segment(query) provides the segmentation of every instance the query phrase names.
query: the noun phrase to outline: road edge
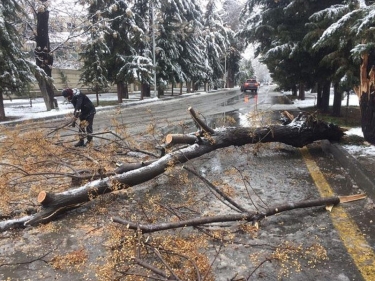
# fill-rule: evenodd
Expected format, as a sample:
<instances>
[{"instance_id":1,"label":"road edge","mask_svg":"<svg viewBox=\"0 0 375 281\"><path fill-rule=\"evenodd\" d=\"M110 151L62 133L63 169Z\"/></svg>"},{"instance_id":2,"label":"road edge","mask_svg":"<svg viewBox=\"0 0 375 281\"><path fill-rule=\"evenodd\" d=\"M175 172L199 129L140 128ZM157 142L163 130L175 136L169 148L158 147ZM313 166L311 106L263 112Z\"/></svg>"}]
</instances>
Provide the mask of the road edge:
<instances>
[{"instance_id":1,"label":"road edge","mask_svg":"<svg viewBox=\"0 0 375 281\"><path fill-rule=\"evenodd\" d=\"M343 148L338 143L332 143L327 140L323 140L321 143L322 148L324 152L333 155L333 156L345 170L346 170L356 183L360 189L362 189L369 197L374 198L375 196L375 183L371 176L370 176L359 162Z\"/></svg>"}]
</instances>

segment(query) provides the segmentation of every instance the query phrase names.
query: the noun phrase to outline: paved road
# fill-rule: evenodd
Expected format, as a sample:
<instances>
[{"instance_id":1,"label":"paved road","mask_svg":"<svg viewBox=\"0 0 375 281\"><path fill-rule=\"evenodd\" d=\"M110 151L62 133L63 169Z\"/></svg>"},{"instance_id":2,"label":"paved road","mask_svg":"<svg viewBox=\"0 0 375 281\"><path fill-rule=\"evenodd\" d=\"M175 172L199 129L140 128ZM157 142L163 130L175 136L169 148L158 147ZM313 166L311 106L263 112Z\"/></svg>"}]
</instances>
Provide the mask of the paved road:
<instances>
[{"instance_id":1,"label":"paved road","mask_svg":"<svg viewBox=\"0 0 375 281\"><path fill-rule=\"evenodd\" d=\"M345 204L342 208L338 208L329 214L322 214L320 210L305 210L283 215L269 220L264 227L268 236L267 240L259 239L259 243L275 243L273 236L280 236L284 239L307 245L310 239L316 239L316 245L323 245L327 252L327 260L322 264L316 264L317 268L304 268L301 273L296 274L285 280L375 280L375 229L372 215L371 201L365 200L359 202ZM181 130L180 122L185 122L185 130L189 132L195 129L187 110L190 106L203 116L211 127L226 125L251 125L268 122L267 117L272 112L282 110L294 111L298 109L279 93L273 91L273 87L265 86L260 89L258 96L241 93L238 89L226 92L217 92L194 95L183 98L177 98L133 106L125 106L116 110L99 112L96 118L96 130L111 129L111 119L121 120L132 134L143 132L151 123L155 123L163 134ZM286 148L280 153L266 152L259 157L252 158L257 167L251 166L253 180L252 184L263 190L263 197L279 203L336 195L348 195L362 192L350 176L329 153L324 152L321 145L317 143L312 145L308 149L298 150ZM276 277L271 274L266 280L272 280ZM245 115L252 112L250 121ZM238 163L232 163L240 166L242 159L238 159ZM229 119L236 124L230 124Z\"/></svg>"},{"instance_id":2,"label":"paved road","mask_svg":"<svg viewBox=\"0 0 375 281\"><path fill-rule=\"evenodd\" d=\"M299 281L304 280L371 281L375 280L375 231L373 219L373 208L369 199L352 203L348 203L330 213L323 208L316 208L296 210L267 218L263 221L260 229L254 238L247 233L236 232L236 240L218 255L215 247L205 251L217 258L213 269L216 275L215 280L230 280L238 271L240 276L251 276L250 280L286 280ZM211 180L217 178L227 182L236 189L238 202L250 209L256 204L263 204L253 195L254 202L249 201L247 193L243 188L243 180L225 172L233 166L242 171L242 176L250 179L252 192L256 193L270 207L303 200L338 195L347 195L362 192L349 175L330 154L325 153L320 142L303 149L297 149L277 143L252 149L239 149L229 148L223 153L216 152L193 162L202 174L207 174ZM191 121L187 108L190 106L207 118L207 122L212 126L220 126L219 121L228 116L233 118L238 125L255 122L266 122L264 114L255 114L250 122L244 115L250 112L257 113L282 109L297 110L292 104L286 104L283 96L268 87L262 87L257 97L243 94L238 90L225 93L217 92L167 100L132 106L125 106L109 111L99 111L95 120L95 131L112 129L111 120L115 119L125 125L132 134L140 133L156 120L159 128L165 133L175 130L180 122ZM225 209L221 203L213 200L209 202L209 213L221 214ZM36 124L53 127L62 123L63 119ZM27 276L29 269L18 268L17 276ZM72 236L79 237L67 222L66 231L70 231ZM124 202L113 202L113 206L119 211ZM273 252L273 262L266 262ZM165 197L172 192L166 187ZM280 249L279 256L275 256L278 248ZM56 237L57 242L64 237ZM66 219L75 220L72 216ZM90 243L84 240L79 243ZM14 259L10 254L9 259Z\"/></svg>"}]
</instances>

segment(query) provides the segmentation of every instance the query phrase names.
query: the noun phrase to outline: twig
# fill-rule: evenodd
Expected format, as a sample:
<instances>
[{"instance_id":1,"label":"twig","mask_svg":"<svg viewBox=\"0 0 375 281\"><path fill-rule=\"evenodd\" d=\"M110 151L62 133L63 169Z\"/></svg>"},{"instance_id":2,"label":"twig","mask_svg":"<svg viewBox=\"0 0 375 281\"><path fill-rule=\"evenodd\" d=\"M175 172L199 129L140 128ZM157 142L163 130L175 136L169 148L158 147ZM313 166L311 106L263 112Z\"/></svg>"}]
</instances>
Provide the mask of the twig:
<instances>
[{"instance_id":1,"label":"twig","mask_svg":"<svg viewBox=\"0 0 375 281\"><path fill-rule=\"evenodd\" d=\"M255 272L257 270L265 263L268 261L269 262L271 262L271 260L267 258L259 264L249 275L246 279L246 280L250 280L250 278Z\"/></svg>"},{"instance_id":2,"label":"twig","mask_svg":"<svg viewBox=\"0 0 375 281\"><path fill-rule=\"evenodd\" d=\"M216 260L220 252L222 247L223 247L223 244L221 244L219 249L220 250L216 251L216 254L213 260L210 265L210 266L207 270L206 274L203 277L203 281L206 279L209 273L211 268L212 268L212 266Z\"/></svg>"},{"instance_id":3,"label":"twig","mask_svg":"<svg viewBox=\"0 0 375 281\"><path fill-rule=\"evenodd\" d=\"M161 261L167 268L174 277L175 278L177 279L175 280L181 281L181 279L175 274L173 270L169 265L169 264L165 262L165 261L158 250L155 248L153 248L153 250L154 252Z\"/></svg>"},{"instance_id":4,"label":"twig","mask_svg":"<svg viewBox=\"0 0 375 281\"><path fill-rule=\"evenodd\" d=\"M52 252L53 251L50 251L45 254L39 257L29 261L24 262L12 263L8 263L0 264L0 267L5 266L10 266L19 265L30 264L36 261L42 261L46 263L49 263L46 261L42 259Z\"/></svg>"},{"instance_id":5,"label":"twig","mask_svg":"<svg viewBox=\"0 0 375 281\"><path fill-rule=\"evenodd\" d=\"M74 121L73 117L69 122L63 124L63 125L56 128L47 134L47 136L48 136L53 133L64 128L69 126L70 125L74 122Z\"/></svg>"},{"instance_id":6,"label":"twig","mask_svg":"<svg viewBox=\"0 0 375 281\"><path fill-rule=\"evenodd\" d=\"M242 207L229 197L214 185L205 178L200 175L193 170L185 166L183 166L183 168L196 176L200 179L207 185L221 196L227 201L231 204L237 209L236 211L242 212L246 212L249 211ZM229 208L233 209L232 207Z\"/></svg>"}]
</instances>

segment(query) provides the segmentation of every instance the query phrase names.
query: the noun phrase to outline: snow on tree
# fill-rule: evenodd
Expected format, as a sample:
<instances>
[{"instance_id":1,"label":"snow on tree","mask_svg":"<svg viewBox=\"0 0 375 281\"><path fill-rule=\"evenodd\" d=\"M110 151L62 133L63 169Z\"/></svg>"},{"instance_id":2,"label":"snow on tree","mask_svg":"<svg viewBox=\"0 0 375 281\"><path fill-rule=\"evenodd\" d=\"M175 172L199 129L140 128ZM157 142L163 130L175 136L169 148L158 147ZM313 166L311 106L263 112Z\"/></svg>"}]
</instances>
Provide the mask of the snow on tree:
<instances>
[{"instance_id":1,"label":"snow on tree","mask_svg":"<svg viewBox=\"0 0 375 281\"><path fill-rule=\"evenodd\" d=\"M205 34L204 39L206 44L206 48L208 63L209 67L207 67L207 77L204 81L205 83L210 82L208 83L212 84L217 87L219 80L223 77L225 70L221 60L217 60L217 58L224 58L227 49L229 45L228 37L226 28L223 25L222 21L217 12L216 2L211 0L207 2L206 11L204 17L204 22Z\"/></svg>"},{"instance_id":2,"label":"snow on tree","mask_svg":"<svg viewBox=\"0 0 375 281\"><path fill-rule=\"evenodd\" d=\"M0 0L0 120L4 120L6 119L3 100L5 95L16 94L20 95L23 91L27 90L29 82L32 81L33 66L24 59L25 55L21 50L21 40L20 35L17 30L22 21L22 17L26 17L20 4L20 1L10 0Z\"/></svg>"},{"instance_id":3,"label":"snow on tree","mask_svg":"<svg viewBox=\"0 0 375 281\"><path fill-rule=\"evenodd\" d=\"M103 27L106 23L102 15L102 11L107 5L106 1L92 1L88 9L88 13L87 17L89 18L87 30L89 30L90 37L82 46L82 51L80 54L80 58L83 62L82 71L80 78L83 84L89 86L96 93L97 101L97 105L99 105L99 92L109 87L109 82L107 78L108 71L105 62L110 51L104 39L104 32Z\"/></svg>"},{"instance_id":4,"label":"snow on tree","mask_svg":"<svg viewBox=\"0 0 375 281\"><path fill-rule=\"evenodd\" d=\"M156 42L156 50L157 76L159 88L159 95L163 93L163 84L170 82L173 84L177 82L183 83L185 74L182 69L181 65L179 63L179 58L182 52L182 48L180 44L182 40L185 40L186 32L189 32L190 24L186 19L184 13L185 8L184 1L176 0L178 1L171 1L161 0L158 9L155 26L157 31Z\"/></svg>"},{"instance_id":5,"label":"snow on tree","mask_svg":"<svg viewBox=\"0 0 375 281\"><path fill-rule=\"evenodd\" d=\"M129 66L134 59L134 55L136 52L132 40L138 33L142 33L140 29L136 27L136 24L134 19L134 15L129 6L125 1L119 0L121 1L113 1L113 3L102 15L107 18L106 30L104 34L104 39L109 49L109 53L107 56L106 63L108 71L108 77L109 81L117 85L118 100L121 104L123 97L128 98L128 89L127 85L134 82L135 78L133 70Z\"/></svg>"},{"instance_id":6,"label":"snow on tree","mask_svg":"<svg viewBox=\"0 0 375 281\"><path fill-rule=\"evenodd\" d=\"M180 55L178 59L178 63L181 68L182 79L187 83L187 91L189 92L198 86L195 84L205 73L205 49L202 35L203 23L203 18L202 20L203 13L198 4L195 0L189 0L185 1L181 1L182 7L180 15L182 24L180 30L177 34L180 47Z\"/></svg>"}]
</instances>

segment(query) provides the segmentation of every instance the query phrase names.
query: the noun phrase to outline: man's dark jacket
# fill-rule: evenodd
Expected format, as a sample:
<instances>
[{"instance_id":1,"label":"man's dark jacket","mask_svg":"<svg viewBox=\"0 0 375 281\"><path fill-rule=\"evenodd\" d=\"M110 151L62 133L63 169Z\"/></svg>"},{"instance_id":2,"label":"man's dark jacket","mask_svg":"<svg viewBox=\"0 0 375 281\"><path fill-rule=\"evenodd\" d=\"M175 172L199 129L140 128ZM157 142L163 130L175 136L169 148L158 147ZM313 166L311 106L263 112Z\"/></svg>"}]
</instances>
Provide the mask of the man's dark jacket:
<instances>
[{"instance_id":1,"label":"man's dark jacket","mask_svg":"<svg viewBox=\"0 0 375 281\"><path fill-rule=\"evenodd\" d=\"M73 105L75 109L75 112L80 111L81 111L80 117L81 121L82 119L86 119L90 116L96 113L95 107L89 98L85 95L81 93L78 94L73 96L71 102Z\"/></svg>"}]
</instances>

